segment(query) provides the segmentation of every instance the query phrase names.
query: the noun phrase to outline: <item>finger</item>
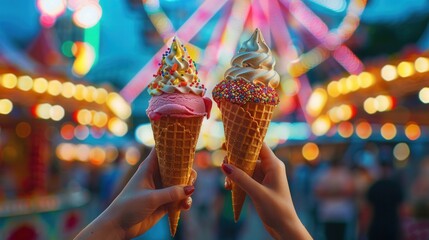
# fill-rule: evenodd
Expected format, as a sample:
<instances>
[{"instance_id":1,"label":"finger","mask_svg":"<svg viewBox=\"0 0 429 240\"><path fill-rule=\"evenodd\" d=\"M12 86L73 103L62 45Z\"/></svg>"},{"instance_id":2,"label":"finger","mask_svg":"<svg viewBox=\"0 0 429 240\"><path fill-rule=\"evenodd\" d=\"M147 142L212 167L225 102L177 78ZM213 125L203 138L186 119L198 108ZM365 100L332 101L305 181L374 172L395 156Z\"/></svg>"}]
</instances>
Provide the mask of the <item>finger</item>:
<instances>
[{"instance_id":1,"label":"finger","mask_svg":"<svg viewBox=\"0 0 429 240\"><path fill-rule=\"evenodd\" d=\"M226 190L232 190L232 185L231 180L227 177L225 177L225 179L224 186Z\"/></svg>"},{"instance_id":2,"label":"finger","mask_svg":"<svg viewBox=\"0 0 429 240\"><path fill-rule=\"evenodd\" d=\"M146 158L140 165L137 171L143 173L143 174L147 174L149 171L152 172L157 171L159 167L158 166L157 157L156 153L155 148L152 148L149 154Z\"/></svg>"},{"instance_id":3,"label":"finger","mask_svg":"<svg viewBox=\"0 0 429 240\"><path fill-rule=\"evenodd\" d=\"M268 146L264 141L259 156L259 157L261 160L261 167L263 172L267 172L267 171L275 169L280 166L281 162L273 152Z\"/></svg>"},{"instance_id":4,"label":"finger","mask_svg":"<svg viewBox=\"0 0 429 240\"><path fill-rule=\"evenodd\" d=\"M262 185L257 182L243 171L240 169L230 164L223 164L222 167L223 172L227 175L230 180L231 180L246 192L252 198L259 198L259 197L264 191L264 187L263 189Z\"/></svg>"},{"instance_id":5,"label":"finger","mask_svg":"<svg viewBox=\"0 0 429 240\"><path fill-rule=\"evenodd\" d=\"M191 173L187 184L190 185L194 185L195 181L196 181L198 173L197 175L197 172L193 169L191 169Z\"/></svg>"},{"instance_id":6,"label":"finger","mask_svg":"<svg viewBox=\"0 0 429 240\"><path fill-rule=\"evenodd\" d=\"M191 208L192 204L192 198L190 197L188 197L184 200L182 200L181 205L182 209L187 210L189 210Z\"/></svg>"},{"instance_id":7,"label":"finger","mask_svg":"<svg viewBox=\"0 0 429 240\"><path fill-rule=\"evenodd\" d=\"M152 195L154 198L154 200L159 206L162 205L173 202L180 201L185 199L193 193L195 189L194 186L173 186L169 187L153 191Z\"/></svg>"}]
</instances>

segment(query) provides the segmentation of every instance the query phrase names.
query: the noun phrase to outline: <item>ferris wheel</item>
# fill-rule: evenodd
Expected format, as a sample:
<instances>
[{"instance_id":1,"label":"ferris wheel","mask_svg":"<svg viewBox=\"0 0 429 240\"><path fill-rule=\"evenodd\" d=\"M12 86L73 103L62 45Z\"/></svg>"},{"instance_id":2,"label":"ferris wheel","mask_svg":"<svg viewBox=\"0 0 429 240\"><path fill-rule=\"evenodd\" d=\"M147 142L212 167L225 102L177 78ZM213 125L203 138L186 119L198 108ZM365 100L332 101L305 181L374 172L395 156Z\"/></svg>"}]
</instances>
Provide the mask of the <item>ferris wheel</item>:
<instances>
[{"instance_id":1,"label":"ferris wheel","mask_svg":"<svg viewBox=\"0 0 429 240\"><path fill-rule=\"evenodd\" d=\"M189 18L186 22L175 30L173 22L162 8L159 0L145 0L143 4L145 10L155 28L166 45L174 34L185 42L189 42L200 33L204 26L218 14L224 14L216 21L211 38L203 50L191 45L199 52L199 74L209 90L219 81L219 76L228 65L243 32L251 32L258 26L278 57L277 71L282 75L284 81L299 82L301 89L294 94L302 94L301 98L307 98L311 92L311 88L305 76L307 71L317 66L326 60L332 58L349 73L360 73L363 69L363 64L350 49L344 43L354 32L359 24L361 15L366 5L366 0L239 0L205 0ZM145 88L151 79L152 73L156 71L159 57L165 49L161 47L126 86L121 91L122 96L131 103Z\"/></svg>"}]
</instances>

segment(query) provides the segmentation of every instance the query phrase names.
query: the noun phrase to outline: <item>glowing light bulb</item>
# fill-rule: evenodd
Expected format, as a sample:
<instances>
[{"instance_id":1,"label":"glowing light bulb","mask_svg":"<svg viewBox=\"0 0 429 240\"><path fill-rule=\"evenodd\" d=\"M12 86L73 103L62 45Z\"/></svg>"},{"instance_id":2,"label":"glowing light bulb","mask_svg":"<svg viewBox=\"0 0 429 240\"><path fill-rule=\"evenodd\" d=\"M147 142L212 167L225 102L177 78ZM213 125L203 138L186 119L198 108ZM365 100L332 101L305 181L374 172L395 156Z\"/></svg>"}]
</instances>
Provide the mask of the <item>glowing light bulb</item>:
<instances>
[{"instance_id":1,"label":"glowing light bulb","mask_svg":"<svg viewBox=\"0 0 429 240\"><path fill-rule=\"evenodd\" d=\"M409 139L413 141L418 139L421 135L421 131L420 126L414 123L408 123L405 128L405 134L407 137Z\"/></svg>"},{"instance_id":2,"label":"glowing light bulb","mask_svg":"<svg viewBox=\"0 0 429 240\"><path fill-rule=\"evenodd\" d=\"M412 63L403 61L405 62L402 62L398 65L397 70L399 76L404 77L402 78L408 77L414 74L414 67Z\"/></svg>"},{"instance_id":3,"label":"glowing light bulb","mask_svg":"<svg viewBox=\"0 0 429 240\"><path fill-rule=\"evenodd\" d=\"M16 87L18 81L16 75L9 73L5 74L4 74L1 79L2 80L1 82L3 86L4 87L10 89Z\"/></svg>"},{"instance_id":4,"label":"glowing light bulb","mask_svg":"<svg viewBox=\"0 0 429 240\"><path fill-rule=\"evenodd\" d=\"M0 99L0 114L1 114L5 115L10 113L13 109L13 103L8 99Z\"/></svg>"},{"instance_id":5,"label":"glowing light bulb","mask_svg":"<svg viewBox=\"0 0 429 240\"><path fill-rule=\"evenodd\" d=\"M116 117L112 118L111 118L108 123L108 129L115 135L120 137L125 135L127 133L128 129L128 127L126 123L118 118L114 118Z\"/></svg>"},{"instance_id":6,"label":"glowing light bulb","mask_svg":"<svg viewBox=\"0 0 429 240\"><path fill-rule=\"evenodd\" d=\"M48 15L54 17L56 17L60 15L65 11L66 7L66 1L64 0L38 0L37 3L37 5L42 14Z\"/></svg>"},{"instance_id":7,"label":"glowing light bulb","mask_svg":"<svg viewBox=\"0 0 429 240\"><path fill-rule=\"evenodd\" d=\"M391 123L386 123L384 124L383 124L380 130L380 132L383 138L387 139L385 140L390 140L394 138L396 136L397 132L395 125Z\"/></svg>"},{"instance_id":8,"label":"glowing light bulb","mask_svg":"<svg viewBox=\"0 0 429 240\"><path fill-rule=\"evenodd\" d=\"M419 92L419 97L420 101L426 104L429 103L429 88L427 87L422 88Z\"/></svg>"},{"instance_id":9,"label":"glowing light bulb","mask_svg":"<svg viewBox=\"0 0 429 240\"><path fill-rule=\"evenodd\" d=\"M395 66L389 65L385 65L381 70L381 74L382 78L386 81L391 81L395 80L398 76L398 74L396 70Z\"/></svg>"},{"instance_id":10,"label":"glowing light bulb","mask_svg":"<svg viewBox=\"0 0 429 240\"><path fill-rule=\"evenodd\" d=\"M18 86L17 84L18 89L22 90L23 91L29 91L33 86L33 79L31 77L27 76L20 76L18 79Z\"/></svg>"},{"instance_id":11,"label":"glowing light bulb","mask_svg":"<svg viewBox=\"0 0 429 240\"><path fill-rule=\"evenodd\" d=\"M73 17L73 22L78 26L82 28L88 28L92 27L98 23L102 16L102 10L99 4L95 2L89 2L74 12Z\"/></svg>"},{"instance_id":12,"label":"glowing light bulb","mask_svg":"<svg viewBox=\"0 0 429 240\"><path fill-rule=\"evenodd\" d=\"M375 79L373 75L373 74L367 72L363 72L359 74L358 79L358 83L361 88L367 88L371 86L375 83Z\"/></svg>"},{"instance_id":13,"label":"glowing light bulb","mask_svg":"<svg viewBox=\"0 0 429 240\"><path fill-rule=\"evenodd\" d=\"M356 127L356 134L359 138L364 139L366 139L370 137L372 133L372 129L371 125L367 122L360 122Z\"/></svg>"},{"instance_id":14,"label":"glowing light bulb","mask_svg":"<svg viewBox=\"0 0 429 240\"><path fill-rule=\"evenodd\" d=\"M319 155L319 149L317 145L315 143L309 142L304 145L302 149L302 154L305 159L309 161L312 161L316 159Z\"/></svg>"},{"instance_id":15,"label":"glowing light bulb","mask_svg":"<svg viewBox=\"0 0 429 240\"><path fill-rule=\"evenodd\" d=\"M43 93L47 91L48 87L48 81L44 78L36 78L35 80L34 78L33 90L34 92L39 93Z\"/></svg>"},{"instance_id":16,"label":"glowing light bulb","mask_svg":"<svg viewBox=\"0 0 429 240\"><path fill-rule=\"evenodd\" d=\"M394 147L393 152L393 154L397 160L402 161L406 160L409 156L410 154L410 150L409 146L405 143L399 143Z\"/></svg>"},{"instance_id":17,"label":"glowing light bulb","mask_svg":"<svg viewBox=\"0 0 429 240\"><path fill-rule=\"evenodd\" d=\"M312 128L312 132L317 136L321 136L327 133L331 126L331 122L327 116L325 115L318 117L313 123L311 127Z\"/></svg>"},{"instance_id":18,"label":"glowing light bulb","mask_svg":"<svg viewBox=\"0 0 429 240\"><path fill-rule=\"evenodd\" d=\"M333 81L329 83L327 87L327 91L330 96L336 98L334 97L338 97L340 95L340 91L338 89L338 83L337 81Z\"/></svg>"},{"instance_id":19,"label":"glowing light bulb","mask_svg":"<svg viewBox=\"0 0 429 240\"><path fill-rule=\"evenodd\" d=\"M415 60L415 70L420 73L428 72L429 70L429 60L428 58L420 57Z\"/></svg>"},{"instance_id":20,"label":"glowing light bulb","mask_svg":"<svg viewBox=\"0 0 429 240\"><path fill-rule=\"evenodd\" d=\"M63 85L61 95L66 98L70 98L73 97L76 91L76 88L74 84L70 82L64 82Z\"/></svg>"},{"instance_id":21,"label":"glowing light bulb","mask_svg":"<svg viewBox=\"0 0 429 240\"><path fill-rule=\"evenodd\" d=\"M48 84L48 89L47 91L50 95L57 96L62 92L62 87L63 87L61 82L57 80L50 80Z\"/></svg>"},{"instance_id":22,"label":"glowing light bulb","mask_svg":"<svg viewBox=\"0 0 429 240\"><path fill-rule=\"evenodd\" d=\"M321 88L317 88L319 89L315 89L311 95L309 100L308 101L306 108L307 113L314 117L320 114L321 111L325 105L325 104L327 100L327 94L325 90Z\"/></svg>"}]
</instances>

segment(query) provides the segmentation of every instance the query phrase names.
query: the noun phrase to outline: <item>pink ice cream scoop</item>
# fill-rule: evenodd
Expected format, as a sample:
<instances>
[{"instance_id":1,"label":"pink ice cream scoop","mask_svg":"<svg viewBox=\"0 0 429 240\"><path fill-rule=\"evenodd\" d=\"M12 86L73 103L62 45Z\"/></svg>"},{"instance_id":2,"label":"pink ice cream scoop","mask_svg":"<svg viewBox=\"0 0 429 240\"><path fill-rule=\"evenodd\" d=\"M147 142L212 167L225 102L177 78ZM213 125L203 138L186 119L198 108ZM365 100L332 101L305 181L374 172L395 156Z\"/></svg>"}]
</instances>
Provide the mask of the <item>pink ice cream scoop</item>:
<instances>
[{"instance_id":1,"label":"pink ice cream scoop","mask_svg":"<svg viewBox=\"0 0 429 240\"><path fill-rule=\"evenodd\" d=\"M185 94L179 93L171 93L169 94L164 94L157 96L153 96L149 102L149 106L146 111L148 116L151 120L158 120L161 116L165 116L167 115L175 117L180 117L187 118L185 117L205 116L209 117L212 105L212 102L209 98L197 96L197 95L189 93Z\"/></svg>"}]
</instances>

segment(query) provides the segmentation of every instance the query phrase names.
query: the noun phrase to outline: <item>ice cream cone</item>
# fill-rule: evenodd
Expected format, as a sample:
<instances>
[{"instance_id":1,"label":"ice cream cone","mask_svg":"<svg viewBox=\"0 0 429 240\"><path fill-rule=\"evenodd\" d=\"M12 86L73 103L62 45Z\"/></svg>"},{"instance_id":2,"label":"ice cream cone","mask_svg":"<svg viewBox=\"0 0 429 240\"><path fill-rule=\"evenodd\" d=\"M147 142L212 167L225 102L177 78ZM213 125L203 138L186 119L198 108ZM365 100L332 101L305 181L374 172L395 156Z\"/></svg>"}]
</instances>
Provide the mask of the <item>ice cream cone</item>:
<instances>
[{"instance_id":1,"label":"ice cream cone","mask_svg":"<svg viewBox=\"0 0 429 240\"><path fill-rule=\"evenodd\" d=\"M226 142L227 158L227 162L245 171L248 175L252 176L255 168L257 159L273 113L274 105L249 103L241 106L227 101L222 101L220 105L224 127ZM235 183L232 186L232 196L234 216L235 221L238 221L244 201L245 201L246 193L239 187Z\"/></svg>"},{"instance_id":2,"label":"ice cream cone","mask_svg":"<svg viewBox=\"0 0 429 240\"><path fill-rule=\"evenodd\" d=\"M180 118L179 117L162 117L158 120L151 121L153 131L156 144L155 148L156 150L163 187L167 187L177 185L187 185L191 172L198 137L203 119L203 117ZM174 236L176 232L180 215L180 202L169 205L168 209L168 213L171 235Z\"/></svg>"}]
</instances>

